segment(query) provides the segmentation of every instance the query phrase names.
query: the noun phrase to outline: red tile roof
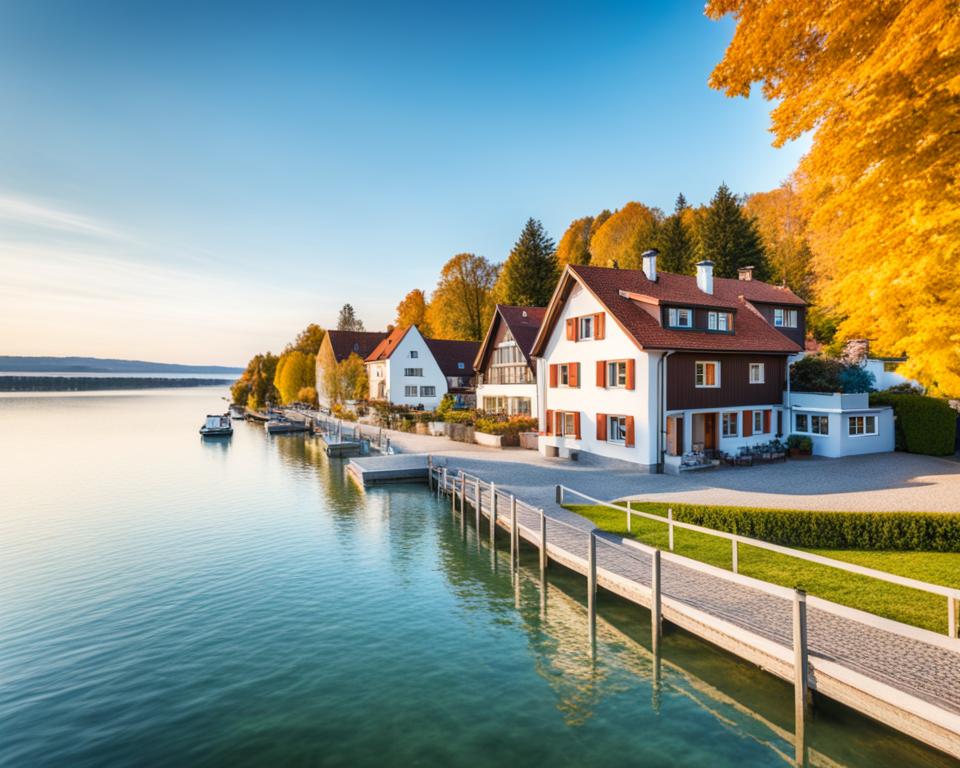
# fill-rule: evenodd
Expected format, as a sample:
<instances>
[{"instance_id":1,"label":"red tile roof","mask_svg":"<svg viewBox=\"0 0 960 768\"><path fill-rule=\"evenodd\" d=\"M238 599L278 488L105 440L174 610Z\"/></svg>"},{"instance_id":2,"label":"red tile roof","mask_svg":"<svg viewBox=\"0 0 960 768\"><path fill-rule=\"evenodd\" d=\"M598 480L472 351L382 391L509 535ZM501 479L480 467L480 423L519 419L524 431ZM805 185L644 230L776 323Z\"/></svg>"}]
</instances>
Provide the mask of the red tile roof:
<instances>
[{"instance_id":1,"label":"red tile roof","mask_svg":"<svg viewBox=\"0 0 960 768\"><path fill-rule=\"evenodd\" d=\"M803 304L802 300L787 289L774 287L760 282L714 278L714 294L706 294L697 288L695 277L661 272L656 283L648 280L642 271L571 265L564 274L548 310L548 319L538 337L537 347L542 347L550 330L549 325L555 322L572 280L578 281L604 305L612 317L641 348L662 349L791 353L800 352L800 347L766 322L749 301L769 301L776 297L776 303ZM663 303L724 307L736 312L733 335L696 330L677 330L665 328L635 301L622 295L620 291L652 297Z\"/></svg>"},{"instance_id":2,"label":"red tile roof","mask_svg":"<svg viewBox=\"0 0 960 768\"><path fill-rule=\"evenodd\" d=\"M372 362L389 358L397 346L404 337L411 326L400 328L396 328L386 335L366 358L366 362Z\"/></svg>"},{"instance_id":3,"label":"red tile roof","mask_svg":"<svg viewBox=\"0 0 960 768\"><path fill-rule=\"evenodd\" d=\"M529 361L531 351L535 340L546 313L546 307L527 307L503 305L497 305L497 310L503 318L519 347Z\"/></svg>"},{"instance_id":4,"label":"red tile roof","mask_svg":"<svg viewBox=\"0 0 960 768\"><path fill-rule=\"evenodd\" d=\"M474 376L473 363L480 346L479 342L430 339L425 340L443 374L448 377L457 376Z\"/></svg>"},{"instance_id":5,"label":"red tile roof","mask_svg":"<svg viewBox=\"0 0 960 768\"><path fill-rule=\"evenodd\" d=\"M336 362L342 362L352 354L356 354L365 359L387 334L383 332L361 332L332 330L327 332L327 337L330 341Z\"/></svg>"}]
</instances>

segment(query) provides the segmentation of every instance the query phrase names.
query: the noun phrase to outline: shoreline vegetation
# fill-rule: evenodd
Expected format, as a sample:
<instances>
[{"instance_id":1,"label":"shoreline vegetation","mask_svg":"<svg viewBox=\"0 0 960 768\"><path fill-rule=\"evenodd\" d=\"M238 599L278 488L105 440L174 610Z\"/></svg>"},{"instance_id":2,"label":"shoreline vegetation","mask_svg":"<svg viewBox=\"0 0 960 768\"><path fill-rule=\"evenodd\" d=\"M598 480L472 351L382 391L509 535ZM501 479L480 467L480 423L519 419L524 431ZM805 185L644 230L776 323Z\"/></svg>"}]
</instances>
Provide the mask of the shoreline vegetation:
<instances>
[{"instance_id":1,"label":"shoreline vegetation","mask_svg":"<svg viewBox=\"0 0 960 768\"><path fill-rule=\"evenodd\" d=\"M54 392L170 388L179 388L217 386L230 386L234 379L210 378L121 377L43 376L0 376L0 392Z\"/></svg>"}]
</instances>

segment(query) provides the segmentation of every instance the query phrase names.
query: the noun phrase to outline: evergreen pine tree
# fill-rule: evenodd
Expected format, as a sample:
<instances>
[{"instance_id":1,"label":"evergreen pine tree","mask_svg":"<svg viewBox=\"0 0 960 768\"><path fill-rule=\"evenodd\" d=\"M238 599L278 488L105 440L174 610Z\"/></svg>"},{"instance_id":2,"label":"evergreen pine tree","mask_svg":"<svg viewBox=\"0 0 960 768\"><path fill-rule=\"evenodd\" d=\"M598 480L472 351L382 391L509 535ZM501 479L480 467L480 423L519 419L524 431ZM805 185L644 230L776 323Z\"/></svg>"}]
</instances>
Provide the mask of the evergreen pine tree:
<instances>
[{"instance_id":1,"label":"evergreen pine tree","mask_svg":"<svg viewBox=\"0 0 960 768\"><path fill-rule=\"evenodd\" d=\"M667 218L660 229L657 247L659 251L658 262L658 268L664 271L680 274L689 274L693 271L694 254L693 241L682 216L689 205L681 192L677 199L674 213Z\"/></svg>"},{"instance_id":2,"label":"evergreen pine tree","mask_svg":"<svg viewBox=\"0 0 960 768\"><path fill-rule=\"evenodd\" d=\"M706 216L702 236L702 256L714 263L714 275L718 277L736 278L740 266L755 266L755 279L767 279L768 273L767 264L761 239L754 220L745 214L740 203L725 184L721 184L712 200Z\"/></svg>"},{"instance_id":3,"label":"evergreen pine tree","mask_svg":"<svg viewBox=\"0 0 960 768\"><path fill-rule=\"evenodd\" d=\"M364 324L356 315L355 311L351 304L347 303L340 310L337 327L338 331L364 331Z\"/></svg>"},{"instance_id":4,"label":"evergreen pine tree","mask_svg":"<svg viewBox=\"0 0 960 768\"><path fill-rule=\"evenodd\" d=\"M529 218L519 238L503 266L496 292L499 301L506 304L532 306L546 306L552 295L558 276L558 270L554 242L548 235L539 221Z\"/></svg>"}]
</instances>

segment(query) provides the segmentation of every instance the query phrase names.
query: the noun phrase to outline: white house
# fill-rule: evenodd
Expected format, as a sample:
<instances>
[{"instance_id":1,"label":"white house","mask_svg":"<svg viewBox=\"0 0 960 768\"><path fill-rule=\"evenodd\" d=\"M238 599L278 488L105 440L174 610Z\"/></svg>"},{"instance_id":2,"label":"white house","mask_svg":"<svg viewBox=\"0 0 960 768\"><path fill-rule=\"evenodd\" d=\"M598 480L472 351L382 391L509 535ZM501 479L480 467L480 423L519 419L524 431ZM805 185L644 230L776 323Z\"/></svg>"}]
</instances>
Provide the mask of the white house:
<instances>
[{"instance_id":1,"label":"white house","mask_svg":"<svg viewBox=\"0 0 960 768\"><path fill-rule=\"evenodd\" d=\"M787 289L752 279L752 273L741 274L741 280L713 278L711 262L699 263L697 277L657 272L655 251L644 255L644 270L624 270L569 265L561 277L531 352L538 360L538 384L542 453L563 456L577 450L629 461L646 470L679 470L692 460L785 435L783 395L787 357L801 348L789 335L797 332L805 302ZM791 317L783 329L775 326L775 318Z\"/></svg>"},{"instance_id":2,"label":"white house","mask_svg":"<svg viewBox=\"0 0 960 768\"><path fill-rule=\"evenodd\" d=\"M811 438L814 454L831 457L893 451L895 446L894 415L891 407L870 407L868 394L814 393L791 393L793 433L806 435Z\"/></svg>"},{"instance_id":3,"label":"white house","mask_svg":"<svg viewBox=\"0 0 960 768\"><path fill-rule=\"evenodd\" d=\"M485 412L514 416L538 416L537 403L536 364L529 354L546 312L546 308L497 305L484 340L481 345L474 364L477 375L477 407Z\"/></svg>"},{"instance_id":4,"label":"white house","mask_svg":"<svg viewBox=\"0 0 960 768\"><path fill-rule=\"evenodd\" d=\"M392 330L370 354L365 361L369 380L369 396L371 400L385 400L396 405L403 405L431 410L436 408L445 394L449 392L463 396L471 391L472 373L472 361L478 345L473 342L441 341L426 339L415 325Z\"/></svg>"}]
</instances>

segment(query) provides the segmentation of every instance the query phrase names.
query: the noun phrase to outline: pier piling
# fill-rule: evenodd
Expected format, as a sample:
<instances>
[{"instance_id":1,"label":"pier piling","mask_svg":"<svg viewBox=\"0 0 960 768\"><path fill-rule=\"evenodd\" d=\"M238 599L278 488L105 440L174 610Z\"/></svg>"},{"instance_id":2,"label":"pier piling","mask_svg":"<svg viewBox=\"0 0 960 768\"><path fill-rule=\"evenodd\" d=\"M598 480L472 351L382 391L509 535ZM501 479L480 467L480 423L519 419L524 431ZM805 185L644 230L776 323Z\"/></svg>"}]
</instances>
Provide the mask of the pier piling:
<instances>
[{"instance_id":1,"label":"pier piling","mask_svg":"<svg viewBox=\"0 0 960 768\"><path fill-rule=\"evenodd\" d=\"M652 649L655 655L659 654L659 650L662 631L661 579L661 553L659 549L655 549L652 554L651 593L651 627Z\"/></svg>"}]
</instances>

